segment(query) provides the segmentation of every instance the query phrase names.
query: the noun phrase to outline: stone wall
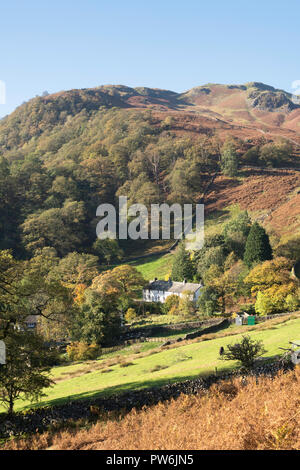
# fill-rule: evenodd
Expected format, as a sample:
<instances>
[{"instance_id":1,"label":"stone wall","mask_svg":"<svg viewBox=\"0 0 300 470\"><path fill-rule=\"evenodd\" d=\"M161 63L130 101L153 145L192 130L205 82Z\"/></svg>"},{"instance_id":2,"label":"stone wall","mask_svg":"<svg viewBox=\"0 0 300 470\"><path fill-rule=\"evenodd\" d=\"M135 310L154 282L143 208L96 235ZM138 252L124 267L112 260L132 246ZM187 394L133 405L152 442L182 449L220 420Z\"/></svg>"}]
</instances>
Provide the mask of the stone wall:
<instances>
[{"instance_id":1,"label":"stone wall","mask_svg":"<svg viewBox=\"0 0 300 470\"><path fill-rule=\"evenodd\" d=\"M4 414L0 415L0 438L6 438L19 435L46 431L52 425L61 425L70 421L76 421L80 419L84 419L92 422L99 418L97 411L129 411L133 408L141 409L144 406L150 406L170 399L179 397L180 393L189 394L195 394L209 389L211 385L220 381L232 378L238 375L243 375L239 370L225 373L214 374L182 382L178 382L154 388L149 388L144 390L128 392L123 394L112 396L108 398L96 398L88 400L83 400L71 401L63 405L37 409L29 411L25 413L16 413L12 418ZM274 376L283 366L278 362L271 363L258 361L256 367L252 370L251 375L257 376L261 375ZM284 370L289 370L293 369L293 363L285 364Z\"/></svg>"}]
</instances>

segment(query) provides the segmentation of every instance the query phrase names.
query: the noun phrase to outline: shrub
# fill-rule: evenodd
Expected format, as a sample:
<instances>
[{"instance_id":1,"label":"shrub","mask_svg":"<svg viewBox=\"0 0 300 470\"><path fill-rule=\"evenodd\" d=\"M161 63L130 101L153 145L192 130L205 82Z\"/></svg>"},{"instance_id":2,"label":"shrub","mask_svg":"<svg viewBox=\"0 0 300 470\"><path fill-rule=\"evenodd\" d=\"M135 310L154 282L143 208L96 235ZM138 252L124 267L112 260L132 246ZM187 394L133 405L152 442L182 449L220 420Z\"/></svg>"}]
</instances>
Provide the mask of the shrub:
<instances>
[{"instance_id":1,"label":"shrub","mask_svg":"<svg viewBox=\"0 0 300 470\"><path fill-rule=\"evenodd\" d=\"M90 345L86 343L82 342L74 342L67 346L67 354L70 360L74 361L83 360L94 359L100 355L101 354L101 350L99 346L95 344Z\"/></svg>"},{"instance_id":2,"label":"shrub","mask_svg":"<svg viewBox=\"0 0 300 470\"><path fill-rule=\"evenodd\" d=\"M291 311L296 311L300 306L300 292L295 293L297 294L290 294L286 297L285 301L285 305L287 310L293 312Z\"/></svg>"},{"instance_id":3,"label":"shrub","mask_svg":"<svg viewBox=\"0 0 300 470\"><path fill-rule=\"evenodd\" d=\"M236 360L240 362L242 366L246 369L250 369L253 365L256 358L264 354L266 351L263 346L262 341L252 340L250 336L244 335L240 343L233 344L231 345L227 345L227 350L224 351L221 357L226 360Z\"/></svg>"},{"instance_id":4,"label":"shrub","mask_svg":"<svg viewBox=\"0 0 300 470\"><path fill-rule=\"evenodd\" d=\"M164 304L163 305L163 310L164 314L174 314L174 312L177 308L179 303L179 296L173 294L169 296L168 296Z\"/></svg>"},{"instance_id":5,"label":"shrub","mask_svg":"<svg viewBox=\"0 0 300 470\"><path fill-rule=\"evenodd\" d=\"M164 365L158 365L154 366L151 370L150 368L150 372L154 372L162 370L167 368L170 366Z\"/></svg>"},{"instance_id":6,"label":"shrub","mask_svg":"<svg viewBox=\"0 0 300 470\"><path fill-rule=\"evenodd\" d=\"M124 368L135 364L131 362L124 362L120 364L120 367Z\"/></svg>"},{"instance_id":7,"label":"shrub","mask_svg":"<svg viewBox=\"0 0 300 470\"><path fill-rule=\"evenodd\" d=\"M137 315L135 310L132 308L128 308L128 309L125 314L125 320L127 323L131 323L133 321L137 319Z\"/></svg>"}]
</instances>

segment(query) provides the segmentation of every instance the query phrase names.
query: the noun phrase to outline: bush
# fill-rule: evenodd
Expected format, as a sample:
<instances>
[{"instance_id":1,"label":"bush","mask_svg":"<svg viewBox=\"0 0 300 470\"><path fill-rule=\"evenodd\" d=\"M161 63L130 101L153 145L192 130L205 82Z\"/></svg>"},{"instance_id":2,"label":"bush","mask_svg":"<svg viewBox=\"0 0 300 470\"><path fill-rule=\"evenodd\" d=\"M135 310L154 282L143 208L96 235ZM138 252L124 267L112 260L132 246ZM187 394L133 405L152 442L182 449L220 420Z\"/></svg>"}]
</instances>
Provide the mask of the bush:
<instances>
[{"instance_id":1,"label":"bush","mask_svg":"<svg viewBox=\"0 0 300 470\"><path fill-rule=\"evenodd\" d=\"M296 311L300 306L300 293L298 290L298 293L294 294L290 294L286 297L285 302L286 309L291 312Z\"/></svg>"},{"instance_id":2,"label":"bush","mask_svg":"<svg viewBox=\"0 0 300 470\"><path fill-rule=\"evenodd\" d=\"M67 354L69 359L73 361L86 360L90 359L94 359L101 355L101 350L99 346L95 344L90 345L86 343L82 342L74 342L67 346Z\"/></svg>"},{"instance_id":3,"label":"bush","mask_svg":"<svg viewBox=\"0 0 300 470\"><path fill-rule=\"evenodd\" d=\"M254 304L241 304L240 307L240 313L247 313L249 315L256 315L255 306Z\"/></svg>"},{"instance_id":4,"label":"bush","mask_svg":"<svg viewBox=\"0 0 300 470\"><path fill-rule=\"evenodd\" d=\"M128 309L125 314L125 320L127 323L131 323L133 321L137 319L137 315L135 310L132 308L128 308Z\"/></svg>"},{"instance_id":5,"label":"bush","mask_svg":"<svg viewBox=\"0 0 300 470\"><path fill-rule=\"evenodd\" d=\"M139 311L146 311L145 316L156 315L160 315L165 313L164 310L164 304L157 302L147 302L143 301L145 302L139 302Z\"/></svg>"},{"instance_id":6,"label":"bush","mask_svg":"<svg viewBox=\"0 0 300 470\"><path fill-rule=\"evenodd\" d=\"M250 336L245 335L240 343L233 344L231 345L227 345L227 350L224 351L221 357L225 360L236 360L240 362L242 366L246 369L250 369L253 365L256 358L264 354L266 351L263 346L262 341L252 340Z\"/></svg>"},{"instance_id":7,"label":"bush","mask_svg":"<svg viewBox=\"0 0 300 470\"><path fill-rule=\"evenodd\" d=\"M122 362L120 365L120 367L124 368L130 366L135 364L131 362Z\"/></svg>"},{"instance_id":8,"label":"bush","mask_svg":"<svg viewBox=\"0 0 300 470\"><path fill-rule=\"evenodd\" d=\"M178 296L174 294L168 296L162 307L163 313L166 314L173 314L174 312L177 308L179 304L179 300L180 300L179 296Z\"/></svg>"}]
</instances>

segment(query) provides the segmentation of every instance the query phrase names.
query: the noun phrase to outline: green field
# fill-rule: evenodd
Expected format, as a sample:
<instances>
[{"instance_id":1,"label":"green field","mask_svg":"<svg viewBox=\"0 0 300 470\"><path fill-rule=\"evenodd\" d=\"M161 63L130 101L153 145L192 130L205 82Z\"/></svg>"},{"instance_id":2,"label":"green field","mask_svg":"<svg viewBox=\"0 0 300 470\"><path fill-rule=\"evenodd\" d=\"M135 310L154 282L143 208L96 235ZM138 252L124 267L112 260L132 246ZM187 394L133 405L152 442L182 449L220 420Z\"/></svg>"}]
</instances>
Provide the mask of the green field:
<instances>
[{"instance_id":1,"label":"green field","mask_svg":"<svg viewBox=\"0 0 300 470\"><path fill-rule=\"evenodd\" d=\"M233 336L222 337L180 346L175 349L160 350L159 343L145 343L133 345L96 361L92 361L53 368L52 375L57 382L53 387L47 390L47 395L39 405L48 405L61 403L75 399L91 398L100 394L105 396L126 391L161 385L171 382L180 381L215 372L215 367L219 371L237 366L235 362L224 362L218 358L218 352L220 347L239 340L245 331L245 327L238 327L232 326L227 332L231 331ZM249 333L253 338L262 340L267 351L264 357L271 358L283 352L278 347L287 347L289 342L300 337L300 318L295 318L276 325L267 322L256 327ZM28 402L18 401L16 408L20 410L30 406ZM127 366L122 367L122 363L127 360ZM266 327L270 325L269 329L261 329ZM104 368L107 372L103 373Z\"/></svg>"},{"instance_id":2,"label":"green field","mask_svg":"<svg viewBox=\"0 0 300 470\"><path fill-rule=\"evenodd\" d=\"M138 271L140 271L145 279L148 280L154 279L156 277L160 279L164 279L166 275L170 274L172 270L173 254L168 254L164 255L154 255L150 257L133 262L129 263L136 267Z\"/></svg>"},{"instance_id":3,"label":"green field","mask_svg":"<svg viewBox=\"0 0 300 470\"><path fill-rule=\"evenodd\" d=\"M166 276L171 274L174 255L170 253L165 255L153 255L146 258L127 263L137 268L146 280L150 280L156 277L160 279L165 279ZM238 205L231 205L220 211L216 211L212 214L206 216L205 225L205 236L209 236L222 233L225 226L230 220L240 214L241 211Z\"/></svg>"}]
</instances>

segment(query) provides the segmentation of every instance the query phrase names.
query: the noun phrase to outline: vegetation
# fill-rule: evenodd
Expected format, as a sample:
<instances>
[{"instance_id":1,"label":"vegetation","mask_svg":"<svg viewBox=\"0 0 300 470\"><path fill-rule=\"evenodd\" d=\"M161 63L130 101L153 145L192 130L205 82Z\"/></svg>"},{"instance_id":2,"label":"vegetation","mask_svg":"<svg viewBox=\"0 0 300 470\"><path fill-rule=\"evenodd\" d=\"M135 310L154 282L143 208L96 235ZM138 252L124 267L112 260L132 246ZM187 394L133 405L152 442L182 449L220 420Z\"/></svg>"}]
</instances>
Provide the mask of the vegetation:
<instances>
[{"instance_id":1,"label":"vegetation","mask_svg":"<svg viewBox=\"0 0 300 470\"><path fill-rule=\"evenodd\" d=\"M100 356L101 352L101 350L97 344L90 344L79 342L74 342L67 346L67 355L70 360L73 361L89 360L94 359L99 356Z\"/></svg>"},{"instance_id":2,"label":"vegetation","mask_svg":"<svg viewBox=\"0 0 300 470\"><path fill-rule=\"evenodd\" d=\"M158 450L168 450L172 449L183 450L300 450L300 433L298 416L296 412L298 405L300 372L298 366L294 371L271 378L248 377L245 385L239 378L214 385L207 394L182 395L177 399L140 410L134 409L125 415L110 413L98 413L99 421L91 426L80 422L68 429L54 430L25 439L8 441L3 448L9 450L43 449L62 450ZM129 432L133 428L135 432Z\"/></svg>"},{"instance_id":3,"label":"vegetation","mask_svg":"<svg viewBox=\"0 0 300 470\"><path fill-rule=\"evenodd\" d=\"M254 146L246 151L242 158L243 162L247 164L271 167L278 167L285 164L290 161L292 154L292 147L291 143L280 139L272 143L265 143L259 146Z\"/></svg>"},{"instance_id":4,"label":"vegetation","mask_svg":"<svg viewBox=\"0 0 300 470\"><path fill-rule=\"evenodd\" d=\"M68 402L70 397L74 400L92 398L96 396L107 396L149 387L153 387L215 373L216 367L219 372L232 369L237 365L235 361L224 361L218 356L220 347L232 342L240 342L244 334L249 334L252 340L263 342L267 352L264 356L270 358L282 353L279 347L288 347L290 339L295 339L295 335L299 328L300 322L299 317L295 316L291 318L287 317L272 320L250 327L245 326L239 327L234 325L217 333L213 333L185 342L180 342L160 349L161 343L141 343L125 347L120 351L101 356L99 360L60 366L53 368L51 378L55 381L55 385L44 392L48 393L37 406L45 406ZM19 400L16 405L16 410L26 409L32 406L28 401ZM123 360L134 364L124 369L120 365ZM111 369L109 373L109 381L107 374L101 371ZM152 372L157 366L164 366L159 370Z\"/></svg>"},{"instance_id":5,"label":"vegetation","mask_svg":"<svg viewBox=\"0 0 300 470\"><path fill-rule=\"evenodd\" d=\"M222 149L221 158L221 167L224 175L232 177L237 176L238 168L238 157L236 151L236 147L234 143L234 142L230 141L225 142L225 143Z\"/></svg>"},{"instance_id":6,"label":"vegetation","mask_svg":"<svg viewBox=\"0 0 300 470\"><path fill-rule=\"evenodd\" d=\"M186 251L184 243L181 243L177 249L173 261L173 266L171 276L172 281L183 281L181 280L191 281L193 280L194 272L194 267L192 262L190 258L190 254Z\"/></svg>"},{"instance_id":7,"label":"vegetation","mask_svg":"<svg viewBox=\"0 0 300 470\"><path fill-rule=\"evenodd\" d=\"M0 391L3 401L11 412L17 399L38 400L51 383L47 374L49 366L57 363L57 351L52 352L49 345L57 345L65 340L71 341L66 356L71 361L96 361L100 369L90 373L88 379L82 375L66 381L59 379L51 390L47 391L49 400L64 400L67 395L92 394L104 390L108 393L138 386L144 387L154 379L157 384L196 375L201 369L204 374L215 364L215 343L200 351L186 346L181 356L165 350L134 360L128 360L121 371L119 362L102 367L103 358L97 361L103 347L118 343L124 320L136 325L154 314L164 314L165 322L231 313L246 305L260 315L296 310L300 304L299 280L290 276L293 264L299 259L299 239L281 241L274 250L274 236L253 220L255 215L237 209L219 217L214 211L210 219L212 231L208 233L202 250L187 252L183 241L174 253L141 259L136 256L154 252L154 247L164 250L171 245L172 240L152 243L147 240L96 239L96 208L103 202L114 205L120 195L127 195L129 204L142 203L149 207L153 203L196 203L202 200L217 173L229 184L237 185L242 177L241 168L243 164L257 164L265 168L287 164L293 152L292 145L282 139L271 142L263 138L254 142L237 138L221 138L211 129L201 128L201 132L180 132L176 116L161 117L159 113L123 107L131 97L149 95L146 89L135 90L124 87L102 87L92 90L80 90L38 97L26 103L0 122L0 338L6 341L9 362L1 371ZM157 277L161 278L205 283L198 305L193 305L187 292L180 298L171 298L162 306L144 305L138 301L146 281ZM37 330L30 336L27 330L28 317L35 318ZM257 86L246 88L250 98L258 98ZM104 371L109 372L110 388L106 390ZM181 364L194 363L185 369Z\"/></svg>"},{"instance_id":8,"label":"vegetation","mask_svg":"<svg viewBox=\"0 0 300 470\"><path fill-rule=\"evenodd\" d=\"M21 398L36 402L44 396L46 396L43 390L51 385L52 381L49 377L50 366L49 361L49 354L43 340L37 334L13 331L6 340L7 355L6 356L6 364L1 366L0 371L0 403L4 405L10 415L13 413L16 400Z\"/></svg>"},{"instance_id":9,"label":"vegetation","mask_svg":"<svg viewBox=\"0 0 300 470\"><path fill-rule=\"evenodd\" d=\"M261 262L263 261L272 259L272 249L270 244L268 235L262 226L255 222L252 226L249 233L246 243L245 249L244 260L247 266L250 267L255 263Z\"/></svg>"},{"instance_id":10,"label":"vegetation","mask_svg":"<svg viewBox=\"0 0 300 470\"><path fill-rule=\"evenodd\" d=\"M292 262L282 257L270 261L266 261L252 269L244 281L251 286L251 292L256 298L255 309L258 314L265 315L286 310L292 309L296 310L300 304L299 300L299 284L298 280L292 278L291 274Z\"/></svg>"},{"instance_id":11,"label":"vegetation","mask_svg":"<svg viewBox=\"0 0 300 470\"><path fill-rule=\"evenodd\" d=\"M239 343L227 345L227 349L225 349L221 357L226 360L236 360L240 362L242 366L246 369L250 369L254 364L255 359L263 355L266 351L263 346L262 341L258 341L252 340L249 335L245 335Z\"/></svg>"}]
</instances>

